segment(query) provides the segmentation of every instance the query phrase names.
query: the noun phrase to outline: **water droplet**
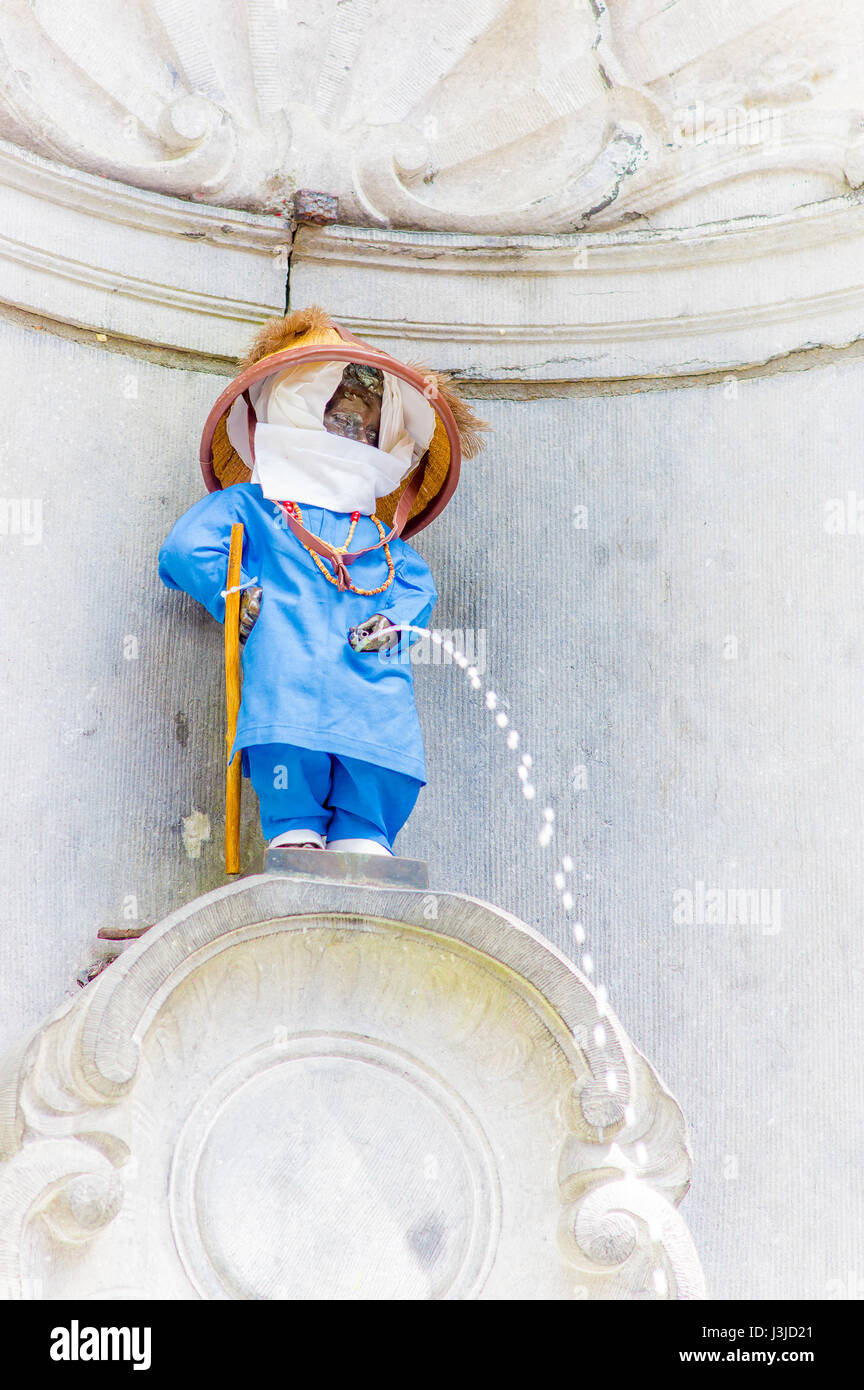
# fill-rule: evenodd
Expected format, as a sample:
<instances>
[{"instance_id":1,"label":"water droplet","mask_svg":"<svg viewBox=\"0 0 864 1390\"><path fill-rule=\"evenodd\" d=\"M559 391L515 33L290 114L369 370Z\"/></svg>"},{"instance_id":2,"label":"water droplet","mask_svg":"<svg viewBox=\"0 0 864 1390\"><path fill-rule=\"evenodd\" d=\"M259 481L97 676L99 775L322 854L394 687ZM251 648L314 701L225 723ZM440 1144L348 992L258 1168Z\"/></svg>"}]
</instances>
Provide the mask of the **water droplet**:
<instances>
[{"instance_id":1,"label":"water droplet","mask_svg":"<svg viewBox=\"0 0 864 1390\"><path fill-rule=\"evenodd\" d=\"M574 865L573 859L569 855L562 858L562 867L566 873L572 872Z\"/></svg>"},{"instance_id":2,"label":"water droplet","mask_svg":"<svg viewBox=\"0 0 864 1390\"><path fill-rule=\"evenodd\" d=\"M582 967L586 974L592 973L593 969L593 961L590 955L584 954L582 960Z\"/></svg>"},{"instance_id":3,"label":"water droplet","mask_svg":"<svg viewBox=\"0 0 864 1390\"><path fill-rule=\"evenodd\" d=\"M513 749L517 748L519 741L519 734L514 730L512 730L508 735L506 740L508 748Z\"/></svg>"},{"instance_id":4,"label":"water droplet","mask_svg":"<svg viewBox=\"0 0 864 1390\"><path fill-rule=\"evenodd\" d=\"M559 871L554 876L554 885L559 892L563 890L566 882L565 875Z\"/></svg>"},{"instance_id":5,"label":"water droplet","mask_svg":"<svg viewBox=\"0 0 864 1390\"><path fill-rule=\"evenodd\" d=\"M618 1077L615 1072L610 1070L605 1074L605 1081L606 1087L610 1094L618 1093L619 1085Z\"/></svg>"},{"instance_id":6,"label":"water droplet","mask_svg":"<svg viewBox=\"0 0 864 1390\"><path fill-rule=\"evenodd\" d=\"M531 755L527 753L524 753L521 760L524 766L529 767L533 766L533 759Z\"/></svg>"},{"instance_id":7,"label":"water droplet","mask_svg":"<svg viewBox=\"0 0 864 1390\"><path fill-rule=\"evenodd\" d=\"M585 940L585 935L584 928L581 923L575 923L573 929L573 933L576 940L581 945Z\"/></svg>"},{"instance_id":8,"label":"water droplet","mask_svg":"<svg viewBox=\"0 0 864 1390\"><path fill-rule=\"evenodd\" d=\"M504 712L499 712L496 716L496 724L501 728L505 728L509 722L508 717Z\"/></svg>"},{"instance_id":9,"label":"water droplet","mask_svg":"<svg viewBox=\"0 0 864 1390\"><path fill-rule=\"evenodd\" d=\"M549 807L545 807L543 811L543 816L546 821L550 822L554 821L555 817L555 810Z\"/></svg>"},{"instance_id":10,"label":"water droplet","mask_svg":"<svg viewBox=\"0 0 864 1390\"><path fill-rule=\"evenodd\" d=\"M494 691L487 691L485 698L485 702L488 709L493 710L497 707L498 697Z\"/></svg>"},{"instance_id":11,"label":"water droplet","mask_svg":"<svg viewBox=\"0 0 864 1390\"><path fill-rule=\"evenodd\" d=\"M562 904L565 910L568 911L572 910L574 903L573 895L566 891L562 896Z\"/></svg>"},{"instance_id":12,"label":"water droplet","mask_svg":"<svg viewBox=\"0 0 864 1390\"><path fill-rule=\"evenodd\" d=\"M606 1031L602 1024L597 1024L594 1029L593 1032L594 1041L599 1048L605 1047L606 1043Z\"/></svg>"},{"instance_id":13,"label":"water droplet","mask_svg":"<svg viewBox=\"0 0 864 1390\"><path fill-rule=\"evenodd\" d=\"M536 794L536 788L528 782L523 783L523 794L526 799L533 800Z\"/></svg>"}]
</instances>

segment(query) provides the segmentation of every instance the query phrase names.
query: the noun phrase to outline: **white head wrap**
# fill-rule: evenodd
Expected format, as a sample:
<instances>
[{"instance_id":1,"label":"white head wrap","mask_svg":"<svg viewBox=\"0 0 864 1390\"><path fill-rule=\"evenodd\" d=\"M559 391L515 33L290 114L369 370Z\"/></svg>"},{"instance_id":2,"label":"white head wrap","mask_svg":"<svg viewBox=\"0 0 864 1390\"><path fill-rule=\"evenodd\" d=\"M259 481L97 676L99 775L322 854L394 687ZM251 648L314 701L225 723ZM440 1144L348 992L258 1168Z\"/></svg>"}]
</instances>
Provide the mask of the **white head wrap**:
<instances>
[{"instance_id":1,"label":"white head wrap","mask_svg":"<svg viewBox=\"0 0 864 1390\"><path fill-rule=\"evenodd\" d=\"M346 363L313 363L295 365L249 389L258 422L255 434L255 461L251 481L260 484L265 497L280 500L294 500L340 512L358 511L369 516L374 511L376 499L392 492L428 448L435 425L435 413L420 391L385 372L378 447L330 434L324 426L324 409L340 383ZM246 402L240 396L233 403L227 422L228 439L248 467L252 467L248 438Z\"/></svg>"}]
</instances>

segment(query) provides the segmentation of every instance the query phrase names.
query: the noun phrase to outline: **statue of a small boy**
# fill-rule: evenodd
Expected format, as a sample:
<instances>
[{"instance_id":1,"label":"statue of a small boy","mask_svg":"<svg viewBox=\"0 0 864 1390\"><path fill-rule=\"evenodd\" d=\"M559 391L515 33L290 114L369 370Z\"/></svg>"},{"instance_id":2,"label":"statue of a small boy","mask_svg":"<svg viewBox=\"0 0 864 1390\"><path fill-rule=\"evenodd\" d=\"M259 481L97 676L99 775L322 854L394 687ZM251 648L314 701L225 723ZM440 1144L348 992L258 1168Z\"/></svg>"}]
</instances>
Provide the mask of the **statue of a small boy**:
<instances>
[{"instance_id":1,"label":"statue of a small boy","mask_svg":"<svg viewBox=\"0 0 864 1390\"><path fill-rule=\"evenodd\" d=\"M204 465L211 492L178 520L160 551L159 574L166 586L187 591L223 622L231 525L243 523L240 636L243 647L243 693L235 743L259 800L262 831L271 844L388 855L426 780L423 741L414 701L411 661L401 659L413 634L400 634L400 625L425 626L437 598L435 585L425 561L398 533L417 529L441 509L454 488L461 450L470 455L479 447L479 423L448 382L404 366L343 333L319 308L265 323L238 377L211 413L212 462ZM390 531L377 513L389 514Z\"/></svg>"}]
</instances>

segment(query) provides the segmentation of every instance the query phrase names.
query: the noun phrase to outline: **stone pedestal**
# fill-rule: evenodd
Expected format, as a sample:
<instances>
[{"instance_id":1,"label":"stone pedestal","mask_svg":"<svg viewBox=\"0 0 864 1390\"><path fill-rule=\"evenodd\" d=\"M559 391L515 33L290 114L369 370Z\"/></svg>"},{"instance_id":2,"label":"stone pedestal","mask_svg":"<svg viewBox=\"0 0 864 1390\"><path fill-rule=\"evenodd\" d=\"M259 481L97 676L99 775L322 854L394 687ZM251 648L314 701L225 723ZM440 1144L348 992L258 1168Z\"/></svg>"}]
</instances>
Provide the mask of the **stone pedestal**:
<instances>
[{"instance_id":1,"label":"stone pedestal","mask_svg":"<svg viewBox=\"0 0 864 1390\"><path fill-rule=\"evenodd\" d=\"M7 1298L312 1299L689 1299L703 1293L698 1260L677 1207L689 1184L689 1157L679 1108L582 976L542 938L516 919L474 898L401 885L422 875L423 864L381 858L378 885L337 879L350 856L314 854L325 878L309 874L310 851L268 855L271 872L242 879L194 901L153 928L0 1065L0 1296Z\"/></svg>"}]
</instances>

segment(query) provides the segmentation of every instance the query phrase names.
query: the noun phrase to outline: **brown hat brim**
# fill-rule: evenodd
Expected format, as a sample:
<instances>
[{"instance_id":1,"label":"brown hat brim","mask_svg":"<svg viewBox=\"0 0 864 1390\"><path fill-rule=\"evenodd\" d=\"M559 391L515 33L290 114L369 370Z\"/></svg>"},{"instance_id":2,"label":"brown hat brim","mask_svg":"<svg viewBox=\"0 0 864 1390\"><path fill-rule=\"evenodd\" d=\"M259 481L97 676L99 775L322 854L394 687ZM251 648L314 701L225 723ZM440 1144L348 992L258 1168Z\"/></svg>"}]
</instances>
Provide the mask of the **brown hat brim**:
<instances>
[{"instance_id":1,"label":"brown hat brim","mask_svg":"<svg viewBox=\"0 0 864 1390\"><path fill-rule=\"evenodd\" d=\"M236 398L262 379L299 363L318 362L361 362L397 377L420 392L436 412L436 428L427 453L403 480L398 489L377 503L376 512L389 525L401 494L416 471L425 467L424 480L401 534L405 537L414 534L430 523L446 506L458 484L462 454L460 432L453 412L434 374L401 363L385 352L369 347L337 327L345 342L283 348L265 355L243 370L221 393L207 417L201 439L200 461L205 483L209 491L221 490L223 483L214 466L214 440ZM239 481L238 477L229 477L228 482Z\"/></svg>"}]
</instances>

